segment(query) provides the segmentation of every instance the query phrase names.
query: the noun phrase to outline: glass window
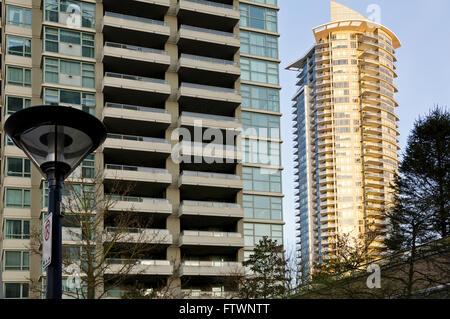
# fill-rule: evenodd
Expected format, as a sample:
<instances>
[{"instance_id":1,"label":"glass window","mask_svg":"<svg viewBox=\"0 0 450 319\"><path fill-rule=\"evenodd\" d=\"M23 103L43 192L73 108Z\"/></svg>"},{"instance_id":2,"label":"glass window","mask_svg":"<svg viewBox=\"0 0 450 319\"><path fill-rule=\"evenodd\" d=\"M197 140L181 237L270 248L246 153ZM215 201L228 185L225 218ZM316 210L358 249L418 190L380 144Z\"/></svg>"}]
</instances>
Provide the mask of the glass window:
<instances>
[{"instance_id":1,"label":"glass window","mask_svg":"<svg viewBox=\"0 0 450 319\"><path fill-rule=\"evenodd\" d=\"M265 8L255 6L241 3L239 7L240 7L241 16L240 21L240 26L262 29L274 32L277 32L277 14L276 10Z\"/></svg>"},{"instance_id":2,"label":"glass window","mask_svg":"<svg viewBox=\"0 0 450 319\"><path fill-rule=\"evenodd\" d=\"M273 170L261 168L244 167L243 170L244 190L251 191L268 192L272 192L281 193L282 188L281 185L281 170Z\"/></svg>"},{"instance_id":3,"label":"glass window","mask_svg":"<svg viewBox=\"0 0 450 319\"><path fill-rule=\"evenodd\" d=\"M81 2L77 1L57 0L44 0L44 17L45 21L50 21L59 23L70 26L75 27L95 28L95 4Z\"/></svg>"},{"instance_id":4,"label":"glass window","mask_svg":"<svg viewBox=\"0 0 450 319\"><path fill-rule=\"evenodd\" d=\"M29 270L29 252L25 251L4 251L4 255L3 259L4 261L3 266L3 270L6 271L22 271Z\"/></svg>"},{"instance_id":5,"label":"glass window","mask_svg":"<svg viewBox=\"0 0 450 319\"><path fill-rule=\"evenodd\" d=\"M4 238L7 239L29 239L30 237L30 221L26 220L6 220L4 226Z\"/></svg>"},{"instance_id":6,"label":"glass window","mask_svg":"<svg viewBox=\"0 0 450 319\"><path fill-rule=\"evenodd\" d=\"M15 55L20 56L27 57L31 57L31 39L29 39L21 37L12 36L8 35L7 38L7 54Z\"/></svg>"},{"instance_id":7,"label":"glass window","mask_svg":"<svg viewBox=\"0 0 450 319\"><path fill-rule=\"evenodd\" d=\"M30 208L30 190L26 189L11 189L7 188L9 189L5 189L5 199L6 207L19 208Z\"/></svg>"},{"instance_id":8,"label":"glass window","mask_svg":"<svg viewBox=\"0 0 450 319\"><path fill-rule=\"evenodd\" d=\"M85 178L94 178L95 176L95 155L90 153L82 163L82 177Z\"/></svg>"},{"instance_id":9,"label":"glass window","mask_svg":"<svg viewBox=\"0 0 450 319\"><path fill-rule=\"evenodd\" d=\"M19 67L7 66L7 83L11 85L23 86L26 87L31 87L31 69L23 68Z\"/></svg>"},{"instance_id":10,"label":"glass window","mask_svg":"<svg viewBox=\"0 0 450 319\"><path fill-rule=\"evenodd\" d=\"M244 203L244 207L245 217L251 219L279 220L282 220L282 198L278 197L260 196L244 195L243 201Z\"/></svg>"},{"instance_id":11,"label":"glass window","mask_svg":"<svg viewBox=\"0 0 450 319\"><path fill-rule=\"evenodd\" d=\"M96 101L95 94L76 91L63 90L44 88L44 104L55 105L64 104L81 109L86 112L92 114L90 115L95 115L95 111Z\"/></svg>"},{"instance_id":12,"label":"glass window","mask_svg":"<svg viewBox=\"0 0 450 319\"><path fill-rule=\"evenodd\" d=\"M278 58L278 38L275 36L268 35L252 32L244 31L240 31L241 53L261 56L273 58Z\"/></svg>"},{"instance_id":13,"label":"glass window","mask_svg":"<svg viewBox=\"0 0 450 319\"><path fill-rule=\"evenodd\" d=\"M283 230L281 225L260 224L246 223L245 222L244 226L245 246L256 246L264 238L262 237L267 237L275 241L280 245L284 244L283 243Z\"/></svg>"},{"instance_id":14,"label":"glass window","mask_svg":"<svg viewBox=\"0 0 450 319\"><path fill-rule=\"evenodd\" d=\"M31 9L29 9L18 7L8 5L7 8L7 24L18 26L20 27L31 28Z\"/></svg>"},{"instance_id":15,"label":"glass window","mask_svg":"<svg viewBox=\"0 0 450 319\"><path fill-rule=\"evenodd\" d=\"M84 87L89 88L95 88L95 65L90 63L86 63L68 60L48 58L45 58L44 63L44 76L45 82L54 83L60 83L60 79L65 79L74 77L76 78L81 76L81 82L73 81L75 82L71 85ZM60 78L60 75L64 75L64 77Z\"/></svg>"},{"instance_id":16,"label":"glass window","mask_svg":"<svg viewBox=\"0 0 450 319\"><path fill-rule=\"evenodd\" d=\"M3 294L4 298L17 298L15 299L24 298L28 298L29 296L29 284L27 283L4 283L3 286Z\"/></svg>"},{"instance_id":17,"label":"glass window","mask_svg":"<svg viewBox=\"0 0 450 319\"><path fill-rule=\"evenodd\" d=\"M6 176L23 177L31 177L31 173L30 160L26 158L15 158L7 157L6 160Z\"/></svg>"},{"instance_id":18,"label":"glass window","mask_svg":"<svg viewBox=\"0 0 450 319\"><path fill-rule=\"evenodd\" d=\"M246 58L241 58L241 76L242 80L250 81L255 82L267 83L277 85L279 84L279 68L278 63L258 60Z\"/></svg>"},{"instance_id":19,"label":"glass window","mask_svg":"<svg viewBox=\"0 0 450 319\"><path fill-rule=\"evenodd\" d=\"M12 114L18 111L31 106L31 99L29 98L7 96L6 100L7 102L7 114Z\"/></svg>"},{"instance_id":20,"label":"glass window","mask_svg":"<svg viewBox=\"0 0 450 319\"><path fill-rule=\"evenodd\" d=\"M75 31L64 30L55 28L45 27L45 46L44 44L45 51L59 53L59 43L68 43L72 45L81 45L82 49L81 53L76 53L80 51L69 51L75 53L69 55L80 56L91 58L95 58L95 35L93 34ZM69 54L67 50L64 54Z\"/></svg>"},{"instance_id":21,"label":"glass window","mask_svg":"<svg viewBox=\"0 0 450 319\"><path fill-rule=\"evenodd\" d=\"M280 139L280 116L262 114L256 113L242 112L243 136L255 136L267 138Z\"/></svg>"},{"instance_id":22,"label":"glass window","mask_svg":"<svg viewBox=\"0 0 450 319\"><path fill-rule=\"evenodd\" d=\"M261 140L247 139L247 138L243 140L244 150L244 163L262 164L276 166L280 166L280 156L281 144L277 142L270 142Z\"/></svg>"},{"instance_id":23,"label":"glass window","mask_svg":"<svg viewBox=\"0 0 450 319\"><path fill-rule=\"evenodd\" d=\"M280 101L279 90L247 85L241 85L242 103L242 108L257 109L261 110L279 112L280 106Z\"/></svg>"}]
</instances>

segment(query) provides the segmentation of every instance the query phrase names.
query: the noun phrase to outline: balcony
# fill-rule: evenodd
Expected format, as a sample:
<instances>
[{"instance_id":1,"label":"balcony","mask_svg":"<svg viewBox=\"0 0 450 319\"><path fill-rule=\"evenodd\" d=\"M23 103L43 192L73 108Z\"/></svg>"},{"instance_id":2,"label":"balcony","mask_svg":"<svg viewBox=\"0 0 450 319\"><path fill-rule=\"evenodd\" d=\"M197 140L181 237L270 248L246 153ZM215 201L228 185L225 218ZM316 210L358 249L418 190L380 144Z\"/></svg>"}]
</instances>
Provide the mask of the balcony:
<instances>
[{"instance_id":1,"label":"balcony","mask_svg":"<svg viewBox=\"0 0 450 319\"><path fill-rule=\"evenodd\" d=\"M150 78L131 75L120 74L106 71L102 86L105 96L105 100L113 100L118 103L129 103L139 105L147 105L150 103L163 105L171 93L171 88L167 81L159 79Z\"/></svg>"},{"instance_id":2,"label":"balcony","mask_svg":"<svg viewBox=\"0 0 450 319\"><path fill-rule=\"evenodd\" d=\"M170 57L166 51L158 50L144 47L112 42L104 42L102 61L106 66L107 69L118 73L127 73L138 74L144 70L146 74L151 74L157 77L163 77L170 65Z\"/></svg>"},{"instance_id":3,"label":"balcony","mask_svg":"<svg viewBox=\"0 0 450 319\"><path fill-rule=\"evenodd\" d=\"M205 261L184 261L181 265L180 276L207 276L218 277L239 276L244 275L245 270L241 263L237 262Z\"/></svg>"},{"instance_id":4,"label":"balcony","mask_svg":"<svg viewBox=\"0 0 450 319\"><path fill-rule=\"evenodd\" d=\"M129 15L106 11L103 20L102 30L106 41L116 41L133 45L141 45L146 47L163 48L170 35L170 29L167 23L163 21L150 19Z\"/></svg>"},{"instance_id":5,"label":"balcony","mask_svg":"<svg viewBox=\"0 0 450 319\"><path fill-rule=\"evenodd\" d=\"M244 247L244 238L241 233L217 232L195 231L183 231L180 236L179 246L214 246L229 247L240 248Z\"/></svg>"},{"instance_id":6,"label":"balcony","mask_svg":"<svg viewBox=\"0 0 450 319\"><path fill-rule=\"evenodd\" d=\"M160 245L161 244L170 245L174 242L171 234L169 230L165 229L153 229L133 228L129 228L123 229L115 227L106 227L103 240L105 242L109 242L113 240L118 243L141 243L156 244Z\"/></svg>"},{"instance_id":7,"label":"balcony","mask_svg":"<svg viewBox=\"0 0 450 319\"><path fill-rule=\"evenodd\" d=\"M105 270L105 274L116 274L120 272L124 269L127 275L157 275L159 276L164 275L168 276L173 274L173 266L170 261L166 260L154 260L132 259L107 259L106 262L108 266Z\"/></svg>"},{"instance_id":8,"label":"balcony","mask_svg":"<svg viewBox=\"0 0 450 319\"><path fill-rule=\"evenodd\" d=\"M193 290L181 290L182 294L184 295L184 299L231 299L238 298L239 294L237 292L217 291L213 291Z\"/></svg>"},{"instance_id":9,"label":"balcony","mask_svg":"<svg viewBox=\"0 0 450 319\"><path fill-rule=\"evenodd\" d=\"M180 153L182 156L193 157L194 159L193 163L201 163L206 162L207 164L213 161L217 163L225 163L232 164L242 160L242 150L238 147L231 145L227 145L207 143L187 142L183 141L179 144L180 146Z\"/></svg>"},{"instance_id":10,"label":"balcony","mask_svg":"<svg viewBox=\"0 0 450 319\"><path fill-rule=\"evenodd\" d=\"M108 129L117 133L123 133L141 135L149 134L153 135L164 135L165 131L171 124L171 116L165 109L161 109L146 107L131 105L113 103L107 102L103 111L103 120Z\"/></svg>"},{"instance_id":11,"label":"balcony","mask_svg":"<svg viewBox=\"0 0 450 319\"><path fill-rule=\"evenodd\" d=\"M155 165L155 166L165 164L165 160L171 155L171 146L167 140L163 139L138 136L115 134L108 134L105 142L102 147L105 157L105 161L120 162L123 158L125 153L127 156L127 163L131 165Z\"/></svg>"},{"instance_id":12,"label":"balcony","mask_svg":"<svg viewBox=\"0 0 450 319\"><path fill-rule=\"evenodd\" d=\"M240 17L240 13L238 8L231 5L219 2L200 0L179 0L177 8L177 16L180 24L186 24L204 28L219 28L224 31L233 30L233 29L239 21Z\"/></svg>"},{"instance_id":13,"label":"balcony","mask_svg":"<svg viewBox=\"0 0 450 319\"><path fill-rule=\"evenodd\" d=\"M177 68L177 71L182 82L190 82L209 85L228 87L234 86L235 81L240 77L241 71L238 63L230 60L219 59L201 56L185 54L181 54Z\"/></svg>"},{"instance_id":14,"label":"balcony","mask_svg":"<svg viewBox=\"0 0 450 319\"><path fill-rule=\"evenodd\" d=\"M212 105L214 105L214 113L227 116L233 116L235 109L241 104L241 100L240 92L233 89L188 83L182 83L179 89L178 96L178 101L180 104L189 106L189 111L207 114L211 112Z\"/></svg>"},{"instance_id":15,"label":"balcony","mask_svg":"<svg viewBox=\"0 0 450 319\"><path fill-rule=\"evenodd\" d=\"M242 206L238 204L226 203L215 202L201 201L182 201L178 213L179 217L186 216L205 216L218 217L235 218L239 219L244 217L244 212Z\"/></svg>"},{"instance_id":16,"label":"balcony","mask_svg":"<svg viewBox=\"0 0 450 319\"><path fill-rule=\"evenodd\" d=\"M164 214L168 215L172 214L172 205L168 200L164 199L141 197L124 196L114 195L110 195L106 194L105 196L111 200L113 204L108 209L109 211L120 212L124 211L127 212L136 212L153 213Z\"/></svg>"},{"instance_id":17,"label":"balcony","mask_svg":"<svg viewBox=\"0 0 450 319\"><path fill-rule=\"evenodd\" d=\"M240 40L237 34L215 30L214 29L202 28L182 24L179 29L177 38L177 42L180 52L200 56L205 56L222 59L232 60L240 48Z\"/></svg>"},{"instance_id":18,"label":"balcony","mask_svg":"<svg viewBox=\"0 0 450 319\"><path fill-rule=\"evenodd\" d=\"M235 117L231 117L215 115L198 113L188 112L182 112L180 117L178 121L178 126L191 127L199 126L205 128L210 128L224 130L241 131L242 127L240 119Z\"/></svg>"},{"instance_id":19,"label":"balcony","mask_svg":"<svg viewBox=\"0 0 450 319\"><path fill-rule=\"evenodd\" d=\"M163 20L170 7L170 0L143 0L131 1L103 0L103 6L105 11L118 12L134 16L143 15L148 18Z\"/></svg>"},{"instance_id":20,"label":"balcony","mask_svg":"<svg viewBox=\"0 0 450 319\"><path fill-rule=\"evenodd\" d=\"M161 197L166 189L172 182L172 175L166 170L146 167L128 166L124 165L106 164L104 172L105 187L105 191L115 188L117 183L122 182L127 182L131 184L132 188L130 192L131 196L139 195L145 197L149 196Z\"/></svg>"}]
</instances>

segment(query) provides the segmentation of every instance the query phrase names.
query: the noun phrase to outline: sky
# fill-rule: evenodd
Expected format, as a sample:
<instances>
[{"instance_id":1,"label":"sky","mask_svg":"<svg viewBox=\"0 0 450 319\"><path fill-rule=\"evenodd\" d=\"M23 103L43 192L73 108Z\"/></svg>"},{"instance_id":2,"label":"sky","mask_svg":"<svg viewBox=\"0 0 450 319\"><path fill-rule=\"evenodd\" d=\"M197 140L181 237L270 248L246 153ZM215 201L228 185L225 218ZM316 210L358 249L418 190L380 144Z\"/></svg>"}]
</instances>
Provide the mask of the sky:
<instances>
[{"instance_id":1,"label":"sky","mask_svg":"<svg viewBox=\"0 0 450 319\"><path fill-rule=\"evenodd\" d=\"M402 46L396 53L398 78L394 81L399 91L395 97L399 105L396 112L400 120L399 124L401 153L406 145L407 138L415 120L420 116L427 114L429 109L436 105L450 107L450 0L337 0L341 3L367 16L368 5L377 4L381 9L381 24L393 31L400 39ZM330 0L278 0L279 11L279 31L281 35L279 45L281 63L280 72L281 87L282 135L283 143L282 147L283 173L283 191L285 195L283 204L285 227L284 237L286 250L290 252L295 248L294 197L295 186L294 181L292 110L292 98L297 90L295 86L296 72L285 70L286 66L302 57L315 43L312 28L330 22Z\"/></svg>"}]
</instances>

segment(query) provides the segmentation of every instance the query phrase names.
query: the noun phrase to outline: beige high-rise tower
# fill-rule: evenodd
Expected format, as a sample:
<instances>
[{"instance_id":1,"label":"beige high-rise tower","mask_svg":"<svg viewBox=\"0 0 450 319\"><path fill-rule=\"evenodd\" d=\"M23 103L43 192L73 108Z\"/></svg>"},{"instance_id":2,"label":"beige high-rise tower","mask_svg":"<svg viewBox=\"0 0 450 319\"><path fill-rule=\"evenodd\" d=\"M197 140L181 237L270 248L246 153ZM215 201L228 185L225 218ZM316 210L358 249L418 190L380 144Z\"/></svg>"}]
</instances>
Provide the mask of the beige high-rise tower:
<instances>
[{"instance_id":1,"label":"beige high-rise tower","mask_svg":"<svg viewBox=\"0 0 450 319\"><path fill-rule=\"evenodd\" d=\"M57 104L79 108L103 120L109 133L104 145L84 161L77 173L90 180L100 170L103 174L104 194L112 195L114 183L135 185L125 196L115 196L116 206L107 214L130 210L149 224L148 228L129 228L129 239L138 234L157 238L156 249L135 261L140 273L132 273L122 285L110 287L107 296L119 298L138 281L145 292L171 281L178 297L226 297L236 291L236 285L230 284L229 275L243 272L242 262L264 235L283 243L280 122L277 0L85 0L77 1L55 0L2 0L1 5L1 95L2 125L10 114L32 105ZM30 229L39 227L47 211L47 184L25 156L2 132L1 167L0 293L6 298L39 298L40 294L29 290L31 280L44 283L45 276L39 255L30 252ZM63 223L63 248L68 254L81 255L85 248L71 236L82 232ZM233 138L214 141L216 152L207 147L215 137L206 131L225 136L247 131L245 139ZM110 258L112 273L129 259L125 254ZM192 162L176 160L172 155L177 147ZM177 128L192 134L193 139L180 141ZM105 232L115 232L113 219L105 218ZM67 273L63 281L63 290L69 290ZM132 247L132 242L125 241L121 247Z\"/></svg>"},{"instance_id":2,"label":"beige high-rise tower","mask_svg":"<svg viewBox=\"0 0 450 319\"><path fill-rule=\"evenodd\" d=\"M372 21L355 11L331 0L331 22L312 29L317 43L305 56L289 66L290 70L298 71L298 90L293 99L293 107L295 134L296 173L298 185L297 204L298 255L308 274L313 264L331 256L335 250L337 235L348 234L355 238L366 239L368 229L378 230L382 233L369 246L370 258L381 257L385 249L383 243L386 221L384 210L391 204L390 184L398 167L398 120L395 109L398 105L394 98L397 89L393 82L397 76L395 50L401 46L396 35L386 27Z\"/></svg>"}]
</instances>

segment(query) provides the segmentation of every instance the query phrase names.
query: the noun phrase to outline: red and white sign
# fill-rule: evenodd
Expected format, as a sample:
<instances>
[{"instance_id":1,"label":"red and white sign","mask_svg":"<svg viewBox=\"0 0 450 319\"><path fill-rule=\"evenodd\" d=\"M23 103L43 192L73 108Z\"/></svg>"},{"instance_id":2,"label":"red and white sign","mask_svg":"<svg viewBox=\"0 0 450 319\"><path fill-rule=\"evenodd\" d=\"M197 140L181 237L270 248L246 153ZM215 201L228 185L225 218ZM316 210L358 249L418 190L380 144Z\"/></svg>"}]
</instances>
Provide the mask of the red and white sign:
<instances>
[{"instance_id":1,"label":"red and white sign","mask_svg":"<svg viewBox=\"0 0 450 319\"><path fill-rule=\"evenodd\" d=\"M46 218L44 221L43 234L43 238L42 259L42 268L46 268L50 265L52 257L51 255L52 247L52 213L50 213Z\"/></svg>"}]
</instances>

